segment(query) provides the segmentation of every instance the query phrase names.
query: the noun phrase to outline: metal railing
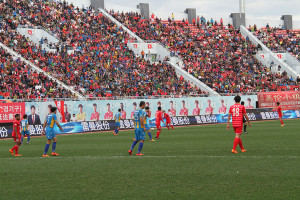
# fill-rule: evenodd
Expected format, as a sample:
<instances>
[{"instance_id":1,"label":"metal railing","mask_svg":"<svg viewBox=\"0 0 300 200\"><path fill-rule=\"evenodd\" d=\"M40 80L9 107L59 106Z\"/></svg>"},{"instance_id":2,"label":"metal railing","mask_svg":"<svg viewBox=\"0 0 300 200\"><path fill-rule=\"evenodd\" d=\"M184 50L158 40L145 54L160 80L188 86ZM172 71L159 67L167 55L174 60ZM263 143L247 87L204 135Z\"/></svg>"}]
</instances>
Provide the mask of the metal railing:
<instances>
[{"instance_id":1,"label":"metal railing","mask_svg":"<svg viewBox=\"0 0 300 200\"><path fill-rule=\"evenodd\" d=\"M86 101L105 100L118 100L137 99L155 99L174 98L181 98L200 97L207 97L210 95L208 94L191 94L189 95L166 95L146 96L125 96L105 97L85 97L84 99L76 98L48 98L24 99L4 99L0 100L0 104L2 100L2 102L5 102L7 100L14 102L40 102L59 101Z\"/></svg>"},{"instance_id":2,"label":"metal railing","mask_svg":"<svg viewBox=\"0 0 300 200\"><path fill-rule=\"evenodd\" d=\"M119 27L123 27L121 28L129 34L129 35L137 40L142 43L144 43L144 41L130 30L124 25L117 20L113 17L107 12L104 9L100 8L99 7L99 11L103 14L108 18Z\"/></svg>"},{"instance_id":3,"label":"metal railing","mask_svg":"<svg viewBox=\"0 0 300 200\"><path fill-rule=\"evenodd\" d=\"M243 36L248 36L251 42L257 46L259 44L262 48L264 52L264 53L269 54L272 58L273 61L279 65L291 76L295 79L296 79L298 75L296 71L290 66L281 60L276 56L274 52L273 52L254 35L244 26L242 24L240 27L240 30Z\"/></svg>"},{"instance_id":4,"label":"metal railing","mask_svg":"<svg viewBox=\"0 0 300 200\"><path fill-rule=\"evenodd\" d=\"M211 88L209 87L198 79L193 76L186 71L181 68L177 63L172 63L174 62L170 61L168 63L173 66L177 73L183 76L185 80L189 81L204 91L209 93L214 96L219 96L218 93ZM143 40L121 23L107 12L103 9L99 8L100 13L101 12L113 22L118 26L120 26L129 34L139 42L141 43L145 43L147 41L151 43L152 43L156 40L147 40L145 41ZM157 41L158 46L161 45L161 47L165 50L163 51L167 51L168 57L170 57L170 51L162 44L158 42ZM177 62L183 63L182 59L178 57L179 61ZM159 54L157 55L159 55L162 57L166 57L160 54L162 54L163 53Z\"/></svg>"},{"instance_id":5,"label":"metal railing","mask_svg":"<svg viewBox=\"0 0 300 200\"><path fill-rule=\"evenodd\" d=\"M218 93L222 96L235 96L240 95L238 96L252 95L257 95L258 92L242 92L240 93Z\"/></svg>"}]
</instances>

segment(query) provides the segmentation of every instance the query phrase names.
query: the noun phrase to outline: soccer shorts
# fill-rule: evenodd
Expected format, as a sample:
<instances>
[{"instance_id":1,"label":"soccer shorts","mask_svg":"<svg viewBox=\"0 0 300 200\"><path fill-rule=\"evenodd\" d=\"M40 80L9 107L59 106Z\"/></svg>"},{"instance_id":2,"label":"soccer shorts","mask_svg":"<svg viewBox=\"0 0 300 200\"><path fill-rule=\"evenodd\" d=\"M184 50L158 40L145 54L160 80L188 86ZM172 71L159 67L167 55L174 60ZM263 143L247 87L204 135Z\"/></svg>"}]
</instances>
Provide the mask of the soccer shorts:
<instances>
[{"instance_id":1,"label":"soccer shorts","mask_svg":"<svg viewBox=\"0 0 300 200\"><path fill-rule=\"evenodd\" d=\"M145 124L146 131L149 131L150 129L149 125L147 124Z\"/></svg>"},{"instance_id":2,"label":"soccer shorts","mask_svg":"<svg viewBox=\"0 0 300 200\"><path fill-rule=\"evenodd\" d=\"M239 126L241 127L233 127L236 134L242 134L242 132L243 126Z\"/></svg>"},{"instance_id":3,"label":"soccer shorts","mask_svg":"<svg viewBox=\"0 0 300 200\"><path fill-rule=\"evenodd\" d=\"M277 116L280 118L282 118L282 115L280 114Z\"/></svg>"},{"instance_id":4,"label":"soccer shorts","mask_svg":"<svg viewBox=\"0 0 300 200\"><path fill-rule=\"evenodd\" d=\"M47 127L46 128L46 133L47 139L51 140L55 137L57 136L55 134L53 128Z\"/></svg>"},{"instance_id":5,"label":"soccer shorts","mask_svg":"<svg viewBox=\"0 0 300 200\"><path fill-rule=\"evenodd\" d=\"M143 128L136 128L135 131L135 139L136 141L145 140L145 133Z\"/></svg>"},{"instance_id":6,"label":"soccer shorts","mask_svg":"<svg viewBox=\"0 0 300 200\"><path fill-rule=\"evenodd\" d=\"M166 120L166 124L171 124L171 120Z\"/></svg>"},{"instance_id":7,"label":"soccer shorts","mask_svg":"<svg viewBox=\"0 0 300 200\"><path fill-rule=\"evenodd\" d=\"M29 131L27 130L25 131L21 131L22 135L22 136L29 135L30 135Z\"/></svg>"},{"instance_id":8,"label":"soccer shorts","mask_svg":"<svg viewBox=\"0 0 300 200\"><path fill-rule=\"evenodd\" d=\"M161 122L157 123L156 124L157 129L161 129L161 124L159 123Z\"/></svg>"},{"instance_id":9,"label":"soccer shorts","mask_svg":"<svg viewBox=\"0 0 300 200\"><path fill-rule=\"evenodd\" d=\"M117 128L120 127L120 122L116 122L116 126Z\"/></svg>"}]
</instances>

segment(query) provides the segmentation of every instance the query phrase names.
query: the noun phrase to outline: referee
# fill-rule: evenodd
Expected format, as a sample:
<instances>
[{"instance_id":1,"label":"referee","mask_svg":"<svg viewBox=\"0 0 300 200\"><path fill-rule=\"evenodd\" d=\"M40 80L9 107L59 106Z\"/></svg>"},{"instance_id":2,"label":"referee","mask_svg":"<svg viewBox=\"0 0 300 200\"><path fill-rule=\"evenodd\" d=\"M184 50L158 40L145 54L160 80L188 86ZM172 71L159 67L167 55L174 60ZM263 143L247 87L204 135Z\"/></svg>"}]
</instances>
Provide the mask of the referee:
<instances>
[{"instance_id":1,"label":"referee","mask_svg":"<svg viewBox=\"0 0 300 200\"><path fill-rule=\"evenodd\" d=\"M244 133L247 134L246 127L247 129L247 121L244 115L243 119L244 129ZM241 105L245 106L244 105L244 101L241 101Z\"/></svg>"}]
</instances>

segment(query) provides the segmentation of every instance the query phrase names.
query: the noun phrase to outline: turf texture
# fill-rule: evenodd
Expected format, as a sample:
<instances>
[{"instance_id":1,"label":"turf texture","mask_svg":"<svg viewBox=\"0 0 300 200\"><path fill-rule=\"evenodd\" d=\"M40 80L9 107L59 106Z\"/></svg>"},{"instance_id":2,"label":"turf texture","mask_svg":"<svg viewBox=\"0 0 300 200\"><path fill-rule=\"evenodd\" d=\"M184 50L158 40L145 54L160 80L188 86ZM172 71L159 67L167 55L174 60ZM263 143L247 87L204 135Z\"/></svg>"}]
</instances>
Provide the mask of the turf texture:
<instances>
[{"instance_id":1,"label":"turf texture","mask_svg":"<svg viewBox=\"0 0 300 200\"><path fill-rule=\"evenodd\" d=\"M127 152L132 143L133 131L121 131L118 136L114 136L112 132L71 135L58 135L57 151L60 155L56 157L42 158L46 137L40 137L32 138L31 143L22 145L19 152L24 157L14 157L7 151L14 145L12 140L0 140L0 199L131 199L245 199L300 199L300 130L300 120L288 120L285 127L281 127L279 121L254 122L252 128L248 128L248 134L243 134L242 138L246 153L241 153L238 146L239 154L232 154L231 150L234 137L233 130L227 131L225 124L203 126L181 127L175 127L175 131L162 130L160 141L150 142L147 135L143 150L144 156L140 157L134 155L129 156ZM51 145L48 151L51 152ZM135 154L138 146L134 150Z\"/></svg>"}]
</instances>

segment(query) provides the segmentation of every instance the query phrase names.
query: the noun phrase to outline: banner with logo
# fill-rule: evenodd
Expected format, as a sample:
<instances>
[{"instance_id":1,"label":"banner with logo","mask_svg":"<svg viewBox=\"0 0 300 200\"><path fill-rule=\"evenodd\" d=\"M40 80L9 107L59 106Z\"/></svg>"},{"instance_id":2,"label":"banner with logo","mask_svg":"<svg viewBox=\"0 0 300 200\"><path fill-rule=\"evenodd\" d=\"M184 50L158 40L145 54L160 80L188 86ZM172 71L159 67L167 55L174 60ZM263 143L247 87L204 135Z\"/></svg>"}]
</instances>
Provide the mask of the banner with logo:
<instances>
[{"instance_id":1,"label":"banner with logo","mask_svg":"<svg viewBox=\"0 0 300 200\"><path fill-rule=\"evenodd\" d=\"M53 131L57 134L65 134L81 133L92 132L111 131L115 130L116 126L115 121L111 120L101 120L97 121L72 122L64 123L60 123L64 130L64 132L62 133L56 125ZM171 123L173 126L177 126L200 125L207 124L226 123L228 119L228 114L215 114L211 115L184 116L175 116L171 117ZM272 111L272 109L250 109L246 111L250 121L273 120L278 119L278 115L277 111ZM12 129L13 131L12 123L2 123L0 126L0 138L12 138ZM300 110L287 110L283 112L283 119L291 119L300 118ZM30 125L29 130L31 135L36 136L41 135L43 126L42 124L38 125ZM120 121L121 129L134 129L134 121L131 119L127 119ZM154 128L157 126L155 124L156 118L149 118L148 121L150 128ZM166 126L161 122L162 127Z\"/></svg>"},{"instance_id":2,"label":"banner with logo","mask_svg":"<svg viewBox=\"0 0 300 200\"><path fill-rule=\"evenodd\" d=\"M27 116L28 122L30 126L34 126L43 124L48 114L51 113L51 108L53 107L57 107L58 109L56 114L59 122L63 122L61 121L63 120L61 112L63 112L64 108L64 102L62 101L57 102L51 101L49 102L26 102L25 105L25 109Z\"/></svg>"},{"instance_id":3,"label":"banner with logo","mask_svg":"<svg viewBox=\"0 0 300 200\"><path fill-rule=\"evenodd\" d=\"M146 101L146 106L150 107L151 117L154 117L158 106L161 106L163 110L170 113L171 116L187 116L202 115L223 114L228 113L230 106L234 104L234 96L226 96L222 97L201 97L179 98L150 99L135 99L113 100L85 101L64 101L64 111L59 114L65 114L65 122L70 122L73 117L77 122L86 121L112 120L119 109L121 109L123 119L133 119L133 114L135 110L139 108L140 101ZM256 95L241 96L245 104L246 109L251 109L255 108L257 97ZM36 102L36 106L42 109L38 112L45 112L47 109L47 104L40 105ZM26 112L30 113L30 105L29 107L26 102Z\"/></svg>"},{"instance_id":4,"label":"banner with logo","mask_svg":"<svg viewBox=\"0 0 300 200\"><path fill-rule=\"evenodd\" d=\"M15 119L15 114L20 114L21 116L25 114L25 104L24 102L22 103L0 103L0 123L4 123L13 122Z\"/></svg>"},{"instance_id":5,"label":"banner with logo","mask_svg":"<svg viewBox=\"0 0 300 200\"><path fill-rule=\"evenodd\" d=\"M283 110L296 110L300 109L300 91L283 91L279 92L262 92L258 93L257 97L258 97L259 108L274 108L277 106L276 103L279 102Z\"/></svg>"}]
</instances>

